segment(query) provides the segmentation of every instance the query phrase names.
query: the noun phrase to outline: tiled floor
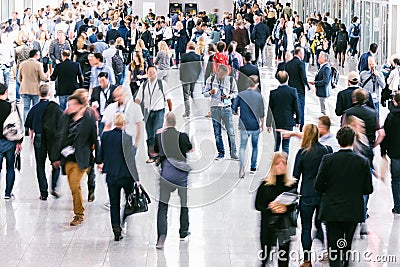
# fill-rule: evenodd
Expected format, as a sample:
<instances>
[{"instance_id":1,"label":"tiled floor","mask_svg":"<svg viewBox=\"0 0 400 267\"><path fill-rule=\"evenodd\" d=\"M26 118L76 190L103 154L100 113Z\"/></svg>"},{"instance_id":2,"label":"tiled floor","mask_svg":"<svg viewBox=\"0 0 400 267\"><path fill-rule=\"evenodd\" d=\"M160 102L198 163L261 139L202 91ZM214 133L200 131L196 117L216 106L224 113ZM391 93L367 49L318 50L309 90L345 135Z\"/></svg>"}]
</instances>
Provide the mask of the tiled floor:
<instances>
[{"instance_id":1,"label":"tiled floor","mask_svg":"<svg viewBox=\"0 0 400 267\"><path fill-rule=\"evenodd\" d=\"M157 183L157 171L154 166L145 164L145 149L143 141L138 152L138 166L142 183L154 199L147 213L135 215L128 218L125 237L121 242L114 242L110 224L109 213L103 206L107 199L105 179L102 174L97 174L96 200L92 203L85 203L85 222L77 227L70 227L69 222L73 217L71 196L65 176L60 177L60 191L62 195L59 199L49 198L46 202L38 200L39 194L35 171L35 163L30 142L25 140L23 146L23 166L21 172L16 174L16 183L14 188L15 200L9 201L0 200L0 266L183 266L245 266L258 266L259 236L259 226L260 214L254 208L255 191L261 179L267 174L273 150L273 136L265 131L261 136L261 142L259 162L259 171L254 175L247 174L244 180L238 180L238 162L227 159L219 162L212 161L216 152L211 121L205 117L208 101L201 98L199 86L196 90L192 119L184 121L181 116L183 112L183 99L177 71L172 69L170 87L173 88L171 93L178 118L178 128L187 132L195 145L196 151L189 156L194 168L190 178L190 230L192 234L189 241L181 242L178 235L179 225L179 210L176 206L179 202L176 192L170 201L174 206L169 209L169 229L164 251L155 250L156 237ZM353 248L373 253L372 257L380 255L396 255L397 263L368 262L363 258L352 266L400 266L400 218L394 218L390 211L392 207L390 180L385 183L375 180L375 190L370 199L368 225L370 233L366 239L361 239L356 235ZM277 81L273 77L276 63L269 60L269 67L262 69L262 85L264 97L267 101L268 91L277 87ZM307 92L306 103L306 121L315 123L320 115L318 99L311 92ZM333 132L337 130L339 120L334 114L337 90L329 100L329 107L334 123ZM293 251L301 251L301 245L299 241L299 229L292 243ZM294 139L291 143L291 164L300 142ZM313 248L320 256L323 246L315 240ZM1 197L3 197L5 172L1 176ZM82 181L83 195L87 196L86 178ZM345 74L350 67L354 67L355 62L350 62L341 73ZM341 74L341 85L346 85L346 76ZM308 74L311 80L315 70L313 66ZM290 266L299 266L298 261L292 261ZM313 266L328 266L317 261ZM387 112L382 111L383 120ZM267 50L269 59L272 51Z\"/></svg>"}]
</instances>

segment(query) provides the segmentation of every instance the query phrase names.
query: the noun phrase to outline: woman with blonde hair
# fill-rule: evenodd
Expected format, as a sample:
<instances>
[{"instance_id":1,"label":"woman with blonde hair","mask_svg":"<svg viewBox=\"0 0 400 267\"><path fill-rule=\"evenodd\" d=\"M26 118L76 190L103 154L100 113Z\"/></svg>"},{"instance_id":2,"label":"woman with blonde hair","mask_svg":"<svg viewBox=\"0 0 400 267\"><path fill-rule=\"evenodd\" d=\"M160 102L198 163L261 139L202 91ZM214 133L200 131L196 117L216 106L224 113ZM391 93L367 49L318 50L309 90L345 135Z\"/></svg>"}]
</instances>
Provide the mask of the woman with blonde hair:
<instances>
[{"instance_id":1,"label":"woman with blonde hair","mask_svg":"<svg viewBox=\"0 0 400 267\"><path fill-rule=\"evenodd\" d=\"M143 57L146 61L148 65L148 66L152 66L153 64L151 60L150 53L148 49L147 49L143 40L142 39L138 39L135 49L137 51L142 52Z\"/></svg>"},{"instance_id":2,"label":"woman with blonde hair","mask_svg":"<svg viewBox=\"0 0 400 267\"><path fill-rule=\"evenodd\" d=\"M202 60L203 59L206 53L206 45L207 47L206 38L205 40L204 36L200 36L198 40L196 46L195 53L201 56Z\"/></svg>"},{"instance_id":3,"label":"woman with blonde hair","mask_svg":"<svg viewBox=\"0 0 400 267\"><path fill-rule=\"evenodd\" d=\"M333 152L331 147L320 144L318 140L319 136L319 131L317 126L313 124L306 124L303 129L303 136L300 149L297 153L294 166L293 175L297 180L301 180L300 199L299 206L301 222L301 239L304 255L304 262L302 266L311 266L311 254L312 240L311 233L313 222L312 222L314 214L315 213L314 225L317 231L316 234L316 238L320 240L323 245L324 243L324 236L320 221L318 217L321 199L321 194L314 189L315 180L319 169L320 162L325 155Z\"/></svg>"},{"instance_id":4,"label":"woman with blonde hair","mask_svg":"<svg viewBox=\"0 0 400 267\"><path fill-rule=\"evenodd\" d=\"M158 50L159 50L154 60L154 64L157 66L158 70L158 79L162 79L166 82L168 82L171 64L171 53L167 44L165 41L160 41L158 44Z\"/></svg>"},{"instance_id":5,"label":"woman with blonde hair","mask_svg":"<svg viewBox=\"0 0 400 267\"><path fill-rule=\"evenodd\" d=\"M40 45L42 53L42 61L44 72L45 73L47 73L49 69L49 65L51 68L49 53L50 46L51 42L47 32L46 31L42 31L39 35L38 41Z\"/></svg>"},{"instance_id":6,"label":"woman with blonde hair","mask_svg":"<svg viewBox=\"0 0 400 267\"><path fill-rule=\"evenodd\" d=\"M318 59L320 52L324 50L324 46L325 34L322 21L317 25L315 32L313 44L312 43L311 48L316 55L318 69L320 64L318 63Z\"/></svg>"},{"instance_id":7,"label":"woman with blonde hair","mask_svg":"<svg viewBox=\"0 0 400 267\"><path fill-rule=\"evenodd\" d=\"M181 55L185 53L186 51L187 37L186 32L181 21L178 21L176 24L176 28L174 31L174 37L173 37L175 41L174 50L175 48L175 68L177 69L179 65L180 61Z\"/></svg>"},{"instance_id":8,"label":"woman with blonde hair","mask_svg":"<svg viewBox=\"0 0 400 267\"><path fill-rule=\"evenodd\" d=\"M261 230L260 237L262 253L262 266L266 266L272 247L276 245L278 238L279 250L283 252L278 259L279 266L289 266L289 257L290 239L289 228L293 227L293 223L290 217L290 212L293 212L295 208L294 205L286 205L278 203L275 199L284 192L295 192L297 188L297 182L287 173L287 154L283 152L275 152L269 174L261 184L258 189L255 201L255 208L259 211L261 211Z\"/></svg>"}]
</instances>

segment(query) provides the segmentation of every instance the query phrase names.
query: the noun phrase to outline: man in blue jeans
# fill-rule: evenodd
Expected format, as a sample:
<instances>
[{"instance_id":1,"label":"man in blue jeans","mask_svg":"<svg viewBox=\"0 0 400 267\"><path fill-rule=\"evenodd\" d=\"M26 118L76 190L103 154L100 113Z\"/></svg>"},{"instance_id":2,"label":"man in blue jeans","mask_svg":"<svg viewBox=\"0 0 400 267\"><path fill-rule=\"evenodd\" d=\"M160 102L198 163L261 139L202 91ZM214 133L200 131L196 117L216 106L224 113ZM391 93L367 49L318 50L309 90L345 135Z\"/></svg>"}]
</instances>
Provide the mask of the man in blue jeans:
<instances>
[{"instance_id":1,"label":"man in blue jeans","mask_svg":"<svg viewBox=\"0 0 400 267\"><path fill-rule=\"evenodd\" d=\"M49 80L43 70L43 64L39 62L40 54L39 50L32 49L29 53L29 59L21 63L18 74L18 80L21 84L20 91L24 104L24 122L31 107L37 104L39 100L39 95L38 97L40 82Z\"/></svg>"},{"instance_id":2,"label":"man in blue jeans","mask_svg":"<svg viewBox=\"0 0 400 267\"><path fill-rule=\"evenodd\" d=\"M2 166L3 158L6 158L6 178L5 199L11 199L13 195L12 190L14 185L15 177L14 165L15 163L15 153L20 152L21 148L22 139L18 141L10 141L3 135L3 131L0 131L0 172ZM8 98L8 90L6 86L2 83L0 83L0 126L3 130L4 123L7 118L11 112L11 104L5 100Z\"/></svg>"},{"instance_id":3,"label":"man in blue jeans","mask_svg":"<svg viewBox=\"0 0 400 267\"><path fill-rule=\"evenodd\" d=\"M246 147L249 137L251 137L252 149L250 172L255 172L257 168L258 146L259 134L263 131L265 114L264 109L264 104L262 96L258 90L259 81L257 76L249 76L249 87L247 90L240 92L235 100L232 108L235 113L237 113L240 106L240 117L239 126L241 133L241 138L239 154L240 164L239 178L244 178L245 174L244 167Z\"/></svg>"},{"instance_id":4,"label":"man in blue jeans","mask_svg":"<svg viewBox=\"0 0 400 267\"><path fill-rule=\"evenodd\" d=\"M400 215L400 139L398 138L398 134L400 130L400 93L398 92L393 98L393 108L387 117L384 124L384 138L381 144L381 151L382 157L386 157L386 153L390 159L391 183L394 205L392 212L395 215Z\"/></svg>"},{"instance_id":5,"label":"man in blue jeans","mask_svg":"<svg viewBox=\"0 0 400 267\"><path fill-rule=\"evenodd\" d=\"M142 106L146 132L147 134L147 139L148 155L149 157L146 163L153 163L156 158L156 154L154 151L155 137L157 130L163 127L164 116L166 107L167 105L170 112L172 109L172 102L167 91L167 87L165 82L163 80L157 79L157 70L155 66L150 66L147 71L148 79L141 86L136 97L135 102Z\"/></svg>"},{"instance_id":6,"label":"man in blue jeans","mask_svg":"<svg viewBox=\"0 0 400 267\"><path fill-rule=\"evenodd\" d=\"M237 86L235 81L232 77L228 76L229 70L227 66L219 64L217 73L213 76L209 77L206 82L206 88L204 94L205 97L211 97L210 107L215 139L218 152L218 154L215 160L220 160L224 158L225 152L222 136L222 122L223 122L227 132L230 145L230 154L232 160L238 160L235 138L231 105L231 101L237 96L238 92Z\"/></svg>"}]
</instances>

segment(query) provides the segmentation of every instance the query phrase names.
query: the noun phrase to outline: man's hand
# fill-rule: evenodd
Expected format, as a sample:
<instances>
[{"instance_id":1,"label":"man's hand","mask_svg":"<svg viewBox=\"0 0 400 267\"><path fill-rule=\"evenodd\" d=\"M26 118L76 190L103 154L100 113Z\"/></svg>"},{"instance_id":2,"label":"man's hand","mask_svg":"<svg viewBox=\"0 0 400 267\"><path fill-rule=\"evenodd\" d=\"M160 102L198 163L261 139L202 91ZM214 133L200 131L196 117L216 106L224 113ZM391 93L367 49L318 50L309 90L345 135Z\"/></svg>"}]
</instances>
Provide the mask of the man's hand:
<instances>
[{"instance_id":1,"label":"man's hand","mask_svg":"<svg viewBox=\"0 0 400 267\"><path fill-rule=\"evenodd\" d=\"M213 89L209 92L211 95L216 94L217 90L218 89Z\"/></svg>"},{"instance_id":2,"label":"man's hand","mask_svg":"<svg viewBox=\"0 0 400 267\"><path fill-rule=\"evenodd\" d=\"M310 81L309 84L314 85L315 85L315 81Z\"/></svg>"},{"instance_id":3,"label":"man's hand","mask_svg":"<svg viewBox=\"0 0 400 267\"><path fill-rule=\"evenodd\" d=\"M54 169L58 169L60 166L61 162L60 161L56 161L52 163L52 165Z\"/></svg>"},{"instance_id":4,"label":"man's hand","mask_svg":"<svg viewBox=\"0 0 400 267\"><path fill-rule=\"evenodd\" d=\"M272 213L279 214L285 213L287 210L286 206L278 203L279 202L272 201L274 202L270 202L268 206L270 208Z\"/></svg>"},{"instance_id":5,"label":"man's hand","mask_svg":"<svg viewBox=\"0 0 400 267\"><path fill-rule=\"evenodd\" d=\"M269 134L272 130L272 127L267 127L267 131Z\"/></svg>"},{"instance_id":6,"label":"man's hand","mask_svg":"<svg viewBox=\"0 0 400 267\"><path fill-rule=\"evenodd\" d=\"M16 152L16 154L20 152L22 149L22 144L21 143L17 143L16 146L15 154Z\"/></svg>"},{"instance_id":7,"label":"man's hand","mask_svg":"<svg viewBox=\"0 0 400 267\"><path fill-rule=\"evenodd\" d=\"M103 169L103 165L105 164L98 164L97 167L99 172L102 173Z\"/></svg>"}]
</instances>

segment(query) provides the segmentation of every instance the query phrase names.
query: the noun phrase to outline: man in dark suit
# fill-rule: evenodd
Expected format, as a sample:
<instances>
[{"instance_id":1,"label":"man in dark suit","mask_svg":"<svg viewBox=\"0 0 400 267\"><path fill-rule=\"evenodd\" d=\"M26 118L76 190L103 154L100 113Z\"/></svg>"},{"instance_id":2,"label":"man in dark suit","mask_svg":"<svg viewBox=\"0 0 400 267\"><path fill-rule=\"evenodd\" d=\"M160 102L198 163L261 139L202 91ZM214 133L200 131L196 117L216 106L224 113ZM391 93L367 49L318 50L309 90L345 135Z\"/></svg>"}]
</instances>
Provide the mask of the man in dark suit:
<instances>
[{"instance_id":1,"label":"man in dark suit","mask_svg":"<svg viewBox=\"0 0 400 267\"><path fill-rule=\"evenodd\" d=\"M225 43L227 47L233 39L233 32L234 28L232 24L232 20L230 19L226 21L228 22L227 23L225 27L224 26L225 39Z\"/></svg>"},{"instance_id":2,"label":"man in dark suit","mask_svg":"<svg viewBox=\"0 0 400 267\"><path fill-rule=\"evenodd\" d=\"M359 85L360 81L360 76L357 71L353 71L349 73L348 78L348 88L339 92L337 96L337 98L335 112L337 116L342 116L346 110L352 107L353 105L353 100L352 96L353 92L357 89L360 89ZM371 94L368 92L368 97L367 106L371 107L371 108L375 109L372 98Z\"/></svg>"},{"instance_id":3,"label":"man in dark suit","mask_svg":"<svg viewBox=\"0 0 400 267\"><path fill-rule=\"evenodd\" d=\"M187 46L188 52L183 54L182 56L180 68L180 79L182 83L185 108L185 112L183 117L190 117L190 106L189 97L193 97L193 92L195 88L196 81L198 80L201 70L201 56L195 53L195 48L196 46L194 42L189 42Z\"/></svg>"},{"instance_id":4,"label":"man in dark suit","mask_svg":"<svg viewBox=\"0 0 400 267\"><path fill-rule=\"evenodd\" d=\"M269 107L266 124L269 132L270 132L274 122L276 129L282 129L292 131L294 126L299 124L300 114L298 107L298 98L296 89L287 85L289 77L286 71L280 71L277 75L280 85L277 89L270 92ZM285 139L281 140L281 133L276 131L275 146L275 151L279 151L281 143L282 141L282 150L288 154L289 154L289 145L290 139ZM296 115L294 119L294 114Z\"/></svg>"},{"instance_id":5,"label":"man in dark suit","mask_svg":"<svg viewBox=\"0 0 400 267\"><path fill-rule=\"evenodd\" d=\"M83 77L80 65L79 63L71 61L70 58L70 51L65 49L62 53L62 62L56 65L55 69L51 76L52 82L57 80L56 85L56 93L59 97L60 106L64 111L66 108L66 104L69 96L77 89L82 87L83 83Z\"/></svg>"},{"instance_id":6,"label":"man in dark suit","mask_svg":"<svg viewBox=\"0 0 400 267\"><path fill-rule=\"evenodd\" d=\"M255 45L255 60L256 64L258 62L260 50L261 50L262 66L264 66L264 50L267 38L270 35L268 26L262 22L261 21L259 16L254 16L254 27L251 34L251 41L256 44Z\"/></svg>"},{"instance_id":7,"label":"man in dark suit","mask_svg":"<svg viewBox=\"0 0 400 267\"><path fill-rule=\"evenodd\" d=\"M137 30L137 25L135 21L132 21L131 26L127 34L127 46L129 50L130 54L135 50L135 45L136 47L137 42L140 38L140 33L138 29ZM129 59L130 61L132 60L130 59Z\"/></svg>"},{"instance_id":8,"label":"man in dark suit","mask_svg":"<svg viewBox=\"0 0 400 267\"><path fill-rule=\"evenodd\" d=\"M12 30L13 26L14 25L18 25L19 29L21 28L21 23L19 17L18 19L18 14L17 12L13 12L11 13L11 17L8 21L9 26Z\"/></svg>"},{"instance_id":9,"label":"man in dark suit","mask_svg":"<svg viewBox=\"0 0 400 267\"><path fill-rule=\"evenodd\" d=\"M287 62L286 66L286 70L289 76L289 80L288 85L297 89L298 98L299 102L300 120L300 130L301 132L304 124L305 95L305 87L310 88L307 79L304 60L304 50L301 46L295 49L293 59Z\"/></svg>"},{"instance_id":10,"label":"man in dark suit","mask_svg":"<svg viewBox=\"0 0 400 267\"><path fill-rule=\"evenodd\" d=\"M247 52L243 57L244 61L244 65L239 69L238 90L239 92L247 90L249 87L249 77L252 76L257 76L260 80L260 76L258 66L254 64L252 64L251 60L252 56L251 53ZM261 86L259 83L259 88L261 91Z\"/></svg>"},{"instance_id":11,"label":"man in dark suit","mask_svg":"<svg viewBox=\"0 0 400 267\"><path fill-rule=\"evenodd\" d=\"M119 31L118 30L118 23L115 21L112 22L112 27L111 29L107 31L106 38L105 42L108 44L110 40L112 40L116 41L117 38L121 36Z\"/></svg>"},{"instance_id":12,"label":"man in dark suit","mask_svg":"<svg viewBox=\"0 0 400 267\"><path fill-rule=\"evenodd\" d=\"M109 80L108 73L106 72L100 72L98 76L99 86L94 87L91 95L90 102L91 106L96 108L100 115L100 120L98 126L99 130L99 134L101 137L105 125L101 120L108 105L115 102L113 95L114 90L119 86L111 84Z\"/></svg>"},{"instance_id":13,"label":"man in dark suit","mask_svg":"<svg viewBox=\"0 0 400 267\"><path fill-rule=\"evenodd\" d=\"M115 115L114 122L115 127L113 130L104 132L101 141L100 158L103 164L97 166L102 172L107 174L106 179L110 203L110 214L112 229L114 233L114 240L119 242L122 238L121 233L122 232L120 212L121 189L123 188L126 196L128 196L133 190L133 184L139 182L139 178L137 174L134 149L132 142L132 137L124 132L124 128L126 124L126 117L124 113L118 113Z\"/></svg>"},{"instance_id":14,"label":"man in dark suit","mask_svg":"<svg viewBox=\"0 0 400 267\"><path fill-rule=\"evenodd\" d=\"M315 77L315 80L310 82L311 85L315 85L316 90L316 94L318 97L320 101L321 111L322 114L326 115L327 98L330 96L331 92L331 68L328 62L329 58L329 54L325 53L326 52L321 52L319 55L318 60L320 67L318 72Z\"/></svg>"},{"instance_id":15,"label":"man in dark suit","mask_svg":"<svg viewBox=\"0 0 400 267\"><path fill-rule=\"evenodd\" d=\"M323 194L321 204L319 219L327 222L327 236L330 266L348 266L349 263L345 256L351 248L353 238L358 222L362 222L364 217L364 206L363 195L367 195L373 193L372 178L369 164L367 159L354 153L352 149L355 137L355 133L352 128L345 126L338 131L337 137L341 150L332 154L325 155L322 159L316 179L315 186L315 190Z\"/></svg>"}]
</instances>

